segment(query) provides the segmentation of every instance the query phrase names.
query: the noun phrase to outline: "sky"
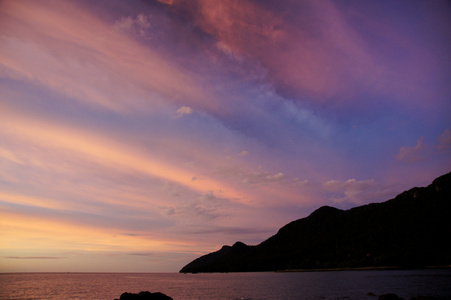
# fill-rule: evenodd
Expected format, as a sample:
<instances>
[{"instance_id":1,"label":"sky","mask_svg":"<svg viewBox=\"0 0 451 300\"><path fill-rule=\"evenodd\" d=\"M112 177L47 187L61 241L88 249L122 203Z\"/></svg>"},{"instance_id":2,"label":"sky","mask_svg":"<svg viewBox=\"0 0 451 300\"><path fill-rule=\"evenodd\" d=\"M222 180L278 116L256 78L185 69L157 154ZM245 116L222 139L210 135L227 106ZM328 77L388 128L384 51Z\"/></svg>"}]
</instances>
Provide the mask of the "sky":
<instances>
[{"instance_id":1,"label":"sky","mask_svg":"<svg viewBox=\"0 0 451 300\"><path fill-rule=\"evenodd\" d=\"M1 0L0 13L0 272L58 271L69 272L176 272L195 258L239 241L253 246L274 235L281 226L304 217L323 205L346 209L374 202L383 202L415 186L427 186L435 178L451 171L451 4L447 1L399 0L395 1L203 0L79 0Z\"/></svg>"}]
</instances>

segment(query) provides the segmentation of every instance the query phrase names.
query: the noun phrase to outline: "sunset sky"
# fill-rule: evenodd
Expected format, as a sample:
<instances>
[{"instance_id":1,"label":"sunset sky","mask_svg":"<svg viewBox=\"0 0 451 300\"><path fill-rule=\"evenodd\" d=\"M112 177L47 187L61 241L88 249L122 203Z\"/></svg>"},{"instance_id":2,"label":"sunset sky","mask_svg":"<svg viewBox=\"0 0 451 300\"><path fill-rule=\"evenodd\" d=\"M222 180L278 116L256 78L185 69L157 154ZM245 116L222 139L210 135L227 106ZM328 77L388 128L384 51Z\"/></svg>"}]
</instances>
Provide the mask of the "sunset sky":
<instances>
[{"instance_id":1,"label":"sunset sky","mask_svg":"<svg viewBox=\"0 0 451 300\"><path fill-rule=\"evenodd\" d=\"M346 209L369 203L385 201L414 186L426 186L437 177L451 171L451 3L446 1L407 1L195 0L82 0L0 0L0 272L57 271L174 272L201 255L237 241L255 245L276 233L280 227L325 205Z\"/></svg>"}]
</instances>

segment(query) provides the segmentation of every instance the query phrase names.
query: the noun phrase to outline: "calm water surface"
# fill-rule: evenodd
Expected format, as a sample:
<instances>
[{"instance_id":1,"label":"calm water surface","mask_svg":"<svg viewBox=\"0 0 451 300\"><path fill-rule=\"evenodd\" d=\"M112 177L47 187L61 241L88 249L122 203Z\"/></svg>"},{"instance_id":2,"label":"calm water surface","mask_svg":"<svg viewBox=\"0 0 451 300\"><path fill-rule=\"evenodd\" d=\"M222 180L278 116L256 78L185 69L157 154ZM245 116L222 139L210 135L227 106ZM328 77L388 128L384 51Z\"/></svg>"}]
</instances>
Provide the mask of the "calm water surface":
<instances>
[{"instance_id":1,"label":"calm water surface","mask_svg":"<svg viewBox=\"0 0 451 300\"><path fill-rule=\"evenodd\" d=\"M366 295L370 292L376 295L388 293L395 293L407 300L414 296L432 296L451 299L451 269L444 270L397 270L313 272L291 273L231 273L209 274L145 273L6 273L0 273L0 299L118 299L123 292L132 292L136 293L140 291L162 292L177 300L205 299L364 299L376 300L377 297Z\"/></svg>"}]
</instances>

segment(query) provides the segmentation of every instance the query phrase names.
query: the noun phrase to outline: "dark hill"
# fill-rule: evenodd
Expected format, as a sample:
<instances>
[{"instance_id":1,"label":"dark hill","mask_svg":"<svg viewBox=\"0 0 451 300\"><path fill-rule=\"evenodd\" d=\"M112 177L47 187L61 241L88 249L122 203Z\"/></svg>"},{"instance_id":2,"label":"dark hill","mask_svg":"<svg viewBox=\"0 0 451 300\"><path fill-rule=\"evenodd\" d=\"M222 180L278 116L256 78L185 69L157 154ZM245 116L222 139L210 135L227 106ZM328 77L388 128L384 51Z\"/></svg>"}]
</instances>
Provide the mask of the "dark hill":
<instances>
[{"instance_id":1,"label":"dark hill","mask_svg":"<svg viewBox=\"0 0 451 300\"><path fill-rule=\"evenodd\" d=\"M451 265L451 172L436 179L429 187L411 189L386 202L369 204L344 211L327 206L321 207L305 218L294 221L281 228L277 234L256 246L247 246L239 241L232 246L223 246L221 250L203 256L193 261L180 270L184 273L199 272L234 272L267 271L298 269L347 268L392 266L412 268L441 265Z\"/></svg>"}]
</instances>

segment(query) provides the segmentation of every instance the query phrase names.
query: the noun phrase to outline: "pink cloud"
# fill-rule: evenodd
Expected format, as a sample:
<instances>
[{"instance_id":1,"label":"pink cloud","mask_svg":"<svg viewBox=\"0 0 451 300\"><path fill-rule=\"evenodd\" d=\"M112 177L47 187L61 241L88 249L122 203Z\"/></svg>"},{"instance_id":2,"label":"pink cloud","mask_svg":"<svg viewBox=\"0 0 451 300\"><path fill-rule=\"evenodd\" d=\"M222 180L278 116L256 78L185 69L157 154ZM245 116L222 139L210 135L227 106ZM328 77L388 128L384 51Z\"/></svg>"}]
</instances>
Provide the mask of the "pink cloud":
<instances>
[{"instance_id":1,"label":"pink cloud","mask_svg":"<svg viewBox=\"0 0 451 300\"><path fill-rule=\"evenodd\" d=\"M277 86L291 89L295 87L297 93L316 96L321 98L333 96L347 86L344 81L350 78L341 79L345 66L352 69L353 65L338 56L332 55L331 48L341 51L341 55L347 52L360 63L366 63L368 58L355 36L350 36L345 23L331 4L327 2L302 4L302 8L314 15L306 20L313 23L304 26L291 22L285 22L283 17L261 6L249 2L223 1L219 4L208 1L199 1L201 6L201 13L198 19L199 24L208 32L216 36L222 46L229 52L256 58L270 71L269 76L275 81ZM318 35L313 34L310 26L318 26ZM369 66L361 65L362 71ZM326 25L320 22L327 20Z\"/></svg>"},{"instance_id":2,"label":"pink cloud","mask_svg":"<svg viewBox=\"0 0 451 300\"><path fill-rule=\"evenodd\" d=\"M441 152L450 152L451 150L451 131L448 127L438 138L438 150Z\"/></svg>"},{"instance_id":3,"label":"pink cloud","mask_svg":"<svg viewBox=\"0 0 451 300\"><path fill-rule=\"evenodd\" d=\"M447 128L437 139L438 144L429 145L424 141L424 137L422 137L418 140L416 145L412 147L401 147L398 153L394 156L397 161L409 163L419 162L427 160L431 160L442 156L444 159L446 154L450 152L451 146L451 131Z\"/></svg>"},{"instance_id":4,"label":"pink cloud","mask_svg":"<svg viewBox=\"0 0 451 300\"><path fill-rule=\"evenodd\" d=\"M441 75L440 58L444 59L441 49L444 45L425 44L418 36L414 38L402 30L400 18L387 18L382 25L379 19L356 9L342 7L331 1L306 1L281 5L275 10L259 2L239 1L228 0L214 3L207 0L199 0L199 12L195 13L197 22L203 30L214 36L218 41L217 45L223 51L240 59L244 57L257 60L267 71L266 77L280 92L297 97L311 96L316 101L341 101L347 103L354 97L368 91L410 105L423 105L424 98L441 99L446 89L433 78ZM428 11L424 17L424 26L431 26L431 16Z\"/></svg>"},{"instance_id":5,"label":"pink cloud","mask_svg":"<svg viewBox=\"0 0 451 300\"><path fill-rule=\"evenodd\" d=\"M424 154L426 150L427 146L427 145L424 141L424 137L423 137L418 140L416 145L413 147L401 147L399 150L398 154L395 155L396 160L406 162L408 163L417 162L421 161L425 159Z\"/></svg>"},{"instance_id":6,"label":"pink cloud","mask_svg":"<svg viewBox=\"0 0 451 300\"><path fill-rule=\"evenodd\" d=\"M134 18L130 16L124 17L114 23L113 28L123 32L128 33L134 34L142 38L146 38L147 34L147 31L150 27L150 16L144 15L145 14L140 14Z\"/></svg>"}]
</instances>

